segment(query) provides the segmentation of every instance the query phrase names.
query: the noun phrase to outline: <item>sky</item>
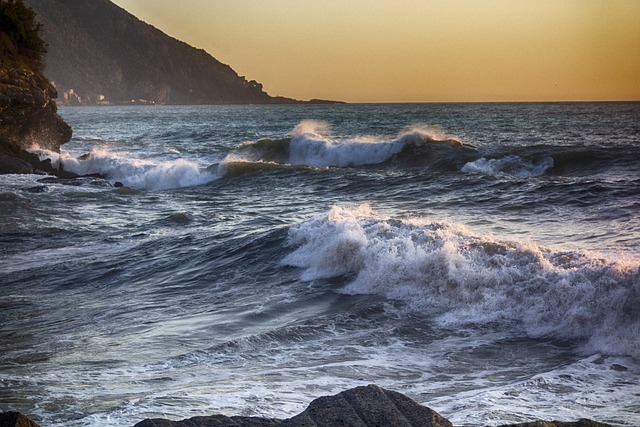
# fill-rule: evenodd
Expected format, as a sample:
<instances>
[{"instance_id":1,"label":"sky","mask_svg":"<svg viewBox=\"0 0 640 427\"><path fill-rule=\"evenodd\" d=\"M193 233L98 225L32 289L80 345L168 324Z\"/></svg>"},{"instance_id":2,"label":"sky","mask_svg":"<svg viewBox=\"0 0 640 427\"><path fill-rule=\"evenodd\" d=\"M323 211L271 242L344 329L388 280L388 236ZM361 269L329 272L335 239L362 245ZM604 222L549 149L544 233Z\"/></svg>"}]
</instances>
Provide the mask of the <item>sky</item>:
<instances>
[{"instance_id":1,"label":"sky","mask_svg":"<svg viewBox=\"0 0 640 427\"><path fill-rule=\"evenodd\" d=\"M306 100L315 98L359 102L427 102L640 100L640 0L179 0L111 0L139 18L169 35L207 52L249 80L258 80L269 94Z\"/></svg>"}]
</instances>

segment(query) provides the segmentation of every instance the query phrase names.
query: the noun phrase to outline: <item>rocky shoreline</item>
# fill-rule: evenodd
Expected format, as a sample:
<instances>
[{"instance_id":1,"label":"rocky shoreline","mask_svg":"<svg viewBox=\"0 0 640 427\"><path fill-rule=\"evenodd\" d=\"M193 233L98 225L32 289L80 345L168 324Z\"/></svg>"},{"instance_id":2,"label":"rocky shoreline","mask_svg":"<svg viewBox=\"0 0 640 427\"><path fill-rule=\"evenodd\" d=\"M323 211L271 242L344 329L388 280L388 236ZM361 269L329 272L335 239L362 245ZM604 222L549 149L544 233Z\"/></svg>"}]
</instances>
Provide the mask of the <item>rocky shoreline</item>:
<instances>
[{"instance_id":1,"label":"rocky shoreline","mask_svg":"<svg viewBox=\"0 0 640 427\"><path fill-rule=\"evenodd\" d=\"M387 390L376 385L367 385L353 388L334 395L321 397L312 401L305 411L288 419L216 415L195 417L178 421L157 418L142 420L132 427L339 427L453 427L452 423L433 410L416 402L410 398L398 392ZM502 425L498 427L611 427L610 425L587 419L582 419L574 422L548 421L536 421L514 424ZM38 424L19 412L0 413L0 427L40 427Z\"/></svg>"},{"instance_id":2,"label":"rocky shoreline","mask_svg":"<svg viewBox=\"0 0 640 427\"><path fill-rule=\"evenodd\" d=\"M28 151L34 145L53 151L59 151L60 145L70 140L72 133L70 126L57 114L57 109L54 99L56 95L55 89L41 73L24 67L13 67L0 69L0 174L21 173L54 173L50 162L42 162L37 155Z\"/></svg>"},{"instance_id":3,"label":"rocky shoreline","mask_svg":"<svg viewBox=\"0 0 640 427\"><path fill-rule=\"evenodd\" d=\"M0 32L0 174L49 173L54 172L50 162L42 162L37 155L27 151L35 146L52 151L58 152L61 144L70 141L72 134L71 127L58 115L55 100L57 93L55 87L43 74L43 57L46 50L46 44L39 35L41 26L36 20L35 13L21 1L0 3L0 21L2 25Z\"/></svg>"}]
</instances>

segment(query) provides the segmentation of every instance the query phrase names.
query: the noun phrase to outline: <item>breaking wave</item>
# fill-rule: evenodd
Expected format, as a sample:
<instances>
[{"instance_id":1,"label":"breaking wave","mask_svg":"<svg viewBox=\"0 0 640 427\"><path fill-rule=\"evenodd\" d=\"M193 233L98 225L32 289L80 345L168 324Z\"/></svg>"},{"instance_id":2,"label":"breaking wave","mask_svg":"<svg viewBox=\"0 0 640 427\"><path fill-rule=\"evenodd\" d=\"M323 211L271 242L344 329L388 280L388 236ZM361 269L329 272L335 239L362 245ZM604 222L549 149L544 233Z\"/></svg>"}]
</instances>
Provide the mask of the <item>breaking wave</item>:
<instances>
[{"instance_id":1,"label":"breaking wave","mask_svg":"<svg viewBox=\"0 0 640 427\"><path fill-rule=\"evenodd\" d=\"M477 173L500 176L513 176L521 178L537 177L546 175L555 176L591 176L603 174L616 175L618 169L622 173L626 173L630 170L640 171L637 166L640 162L640 147L631 146L615 147L546 145L536 145L534 146L503 146L498 149L493 148L493 153L470 161L461 168L461 172Z\"/></svg>"},{"instance_id":2,"label":"breaking wave","mask_svg":"<svg viewBox=\"0 0 640 427\"><path fill-rule=\"evenodd\" d=\"M114 182L121 182L125 185L136 189L153 190L162 190L200 185L218 179L215 174L192 161L185 159L180 159L168 161L161 161L138 159L129 154L113 152L103 148L94 148L91 152L76 158L68 153L57 153L45 150L33 150L43 158L48 158L52 160L52 166L57 169L62 164L64 170L80 175L99 174Z\"/></svg>"},{"instance_id":3,"label":"breaking wave","mask_svg":"<svg viewBox=\"0 0 640 427\"><path fill-rule=\"evenodd\" d=\"M468 324L520 324L530 337L548 337L582 341L585 350L640 358L640 265L637 260L608 259L582 252L553 250L531 243L501 241L489 236L475 235L460 225L446 222L430 222L425 219L400 220L380 217L365 205L351 209L337 207L290 230L288 245L293 249L283 260L283 264L301 268L302 279L307 281L344 276L347 282L342 292L356 294L375 294L406 303L409 309L433 315L439 325L453 327Z\"/></svg>"},{"instance_id":4,"label":"breaking wave","mask_svg":"<svg viewBox=\"0 0 640 427\"><path fill-rule=\"evenodd\" d=\"M225 162L259 162L286 165L314 167L336 167L340 168L382 164L398 166L426 166L441 169L457 170L467 162L479 157L474 147L461 143L458 139L448 137L435 130L423 127L416 127L405 130L394 138L385 138L373 136L366 136L351 138L340 138L332 135L327 123L307 120L298 124L288 137L279 139L263 139L253 142L246 142L226 157Z\"/></svg>"},{"instance_id":5,"label":"breaking wave","mask_svg":"<svg viewBox=\"0 0 640 427\"><path fill-rule=\"evenodd\" d=\"M513 176L522 178L542 176L550 169L554 166L554 159L549 156L539 160L530 160L524 159L518 156L513 155L497 159L488 159L484 157L474 161L466 163L461 169L462 172L482 173L484 174Z\"/></svg>"}]
</instances>

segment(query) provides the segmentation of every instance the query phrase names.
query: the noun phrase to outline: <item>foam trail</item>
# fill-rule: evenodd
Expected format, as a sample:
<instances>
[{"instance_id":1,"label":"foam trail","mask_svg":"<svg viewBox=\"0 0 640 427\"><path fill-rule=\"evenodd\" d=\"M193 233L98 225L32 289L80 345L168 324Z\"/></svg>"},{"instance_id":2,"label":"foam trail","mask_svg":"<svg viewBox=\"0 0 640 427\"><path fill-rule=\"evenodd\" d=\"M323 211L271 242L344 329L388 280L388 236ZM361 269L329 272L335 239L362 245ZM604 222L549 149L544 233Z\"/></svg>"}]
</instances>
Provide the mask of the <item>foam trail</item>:
<instances>
[{"instance_id":1,"label":"foam trail","mask_svg":"<svg viewBox=\"0 0 640 427\"><path fill-rule=\"evenodd\" d=\"M107 176L110 181L119 181L130 187L148 190L162 190L200 185L217 179L217 175L202 169L197 163L184 159L160 162L134 158L126 153L116 153L103 148L94 148L90 153L77 158L63 152L59 154L44 150L35 150L41 157L52 159L52 165L57 168L62 163L64 170L81 175L98 173Z\"/></svg>"},{"instance_id":2,"label":"foam trail","mask_svg":"<svg viewBox=\"0 0 640 427\"><path fill-rule=\"evenodd\" d=\"M347 293L375 294L406 302L408 309L431 313L441 326L452 327L463 324L521 324L531 337L549 337L583 341L587 351L640 357L640 264L639 260L606 259L585 253L570 251L555 251L530 243L500 241L489 236L475 235L459 225L445 222L440 223L423 220L400 220L380 218L367 207L351 209L334 207L330 212L312 219L290 230L289 244L294 250L282 260L284 264L302 268L302 280L309 280L342 276L354 278L342 290Z\"/></svg>"},{"instance_id":3,"label":"foam trail","mask_svg":"<svg viewBox=\"0 0 640 427\"><path fill-rule=\"evenodd\" d=\"M554 166L554 161L552 157L547 157L539 161L529 161L517 156L513 155L502 158L494 159L481 158L477 160L466 163L461 169L462 172L466 172L479 173L493 175L508 175L523 178L532 177L536 177L544 175L546 171Z\"/></svg>"}]
</instances>

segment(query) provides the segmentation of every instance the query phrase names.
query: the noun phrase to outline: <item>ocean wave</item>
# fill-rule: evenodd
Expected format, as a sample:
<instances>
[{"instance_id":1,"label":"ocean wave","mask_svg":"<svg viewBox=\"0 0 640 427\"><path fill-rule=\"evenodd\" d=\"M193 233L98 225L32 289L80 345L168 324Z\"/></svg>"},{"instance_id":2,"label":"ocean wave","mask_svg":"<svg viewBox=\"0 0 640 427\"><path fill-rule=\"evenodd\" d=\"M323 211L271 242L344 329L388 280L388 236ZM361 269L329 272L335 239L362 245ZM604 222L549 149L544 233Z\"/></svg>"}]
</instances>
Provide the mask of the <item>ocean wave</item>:
<instances>
[{"instance_id":1,"label":"ocean wave","mask_svg":"<svg viewBox=\"0 0 640 427\"><path fill-rule=\"evenodd\" d=\"M138 189L151 190L162 190L186 187L204 184L214 180L219 177L205 168L200 167L197 163L186 159L180 159L169 161L158 161L135 158L131 153L114 152L104 148L94 147L92 151L79 157L75 157L67 152L56 153L46 150L36 149L32 150L42 158L48 158L52 160L52 166L57 169L62 164L64 170L80 175L99 174L106 176L110 181L123 183L124 185Z\"/></svg>"},{"instance_id":2,"label":"ocean wave","mask_svg":"<svg viewBox=\"0 0 640 427\"><path fill-rule=\"evenodd\" d=\"M624 146L610 146L606 147L592 146L536 145L532 146L511 146L493 147L491 152L477 159L472 159L461 168L461 172L478 173L501 176L513 176L523 178L545 176L569 176L573 177L590 176L601 174L627 174L640 171L638 167L640 160L640 147Z\"/></svg>"},{"instance_id":3,"label":"ocean wave","mask_svg":"<svg viewBox=\"0 0 640 427\"><path fill-rule=\"evenodd\" d=\"M344 276L347 282L342 292L354 294L375 294L406 303L408 309L431 314L441 326L455 327L467 324L520 324L531 337L549 337L571 340L581 340L585 351L640 357L640 263L635 259L610 259L583 252L554 250L531 243L498 240L490 236L476 235L457 224L420 219L402 220L380 217L365 205L353 209L337 207L290 230L289 244L292 250L283 260L283 264L302 268L301 278L306 281Z\"/></svg>"},{"instance_id":4,"label":"ocean wave","mask_svg":"<svg viewBox=\"0 0 640 427\"><path fill-rule=\"evenodd\" d=\"M461 169L462 172L513 176L523 178L542 176L555 165L552 157L545 157L541 159L533 160L525 159L514 155L501 158L489 159L483 157L477 160L466 163Z\"/></svg>"},{"instance_id":5,"label":"ocean wave","mask_svg":"<svg viewBox=\"0 0 640 427\"><path fill-rule=\"evenodd\" d=\"M332 135L328 124L319 121L305 120L298 124L287 137L278 139L263 139L253 142L245 142L236 150L228 155L225 161L234 162L238 161L272 163L287 165L315 167L353 167L370 165L419 166L443 169L457 169L470 160L478 157L477 152L473 147L462 143L456 138L448 137L441 132L427 127L415 127L404 130L396 138L386 138L375 136L363 136L348 138L336 137Z\"/></svg>"}]
</instances>

